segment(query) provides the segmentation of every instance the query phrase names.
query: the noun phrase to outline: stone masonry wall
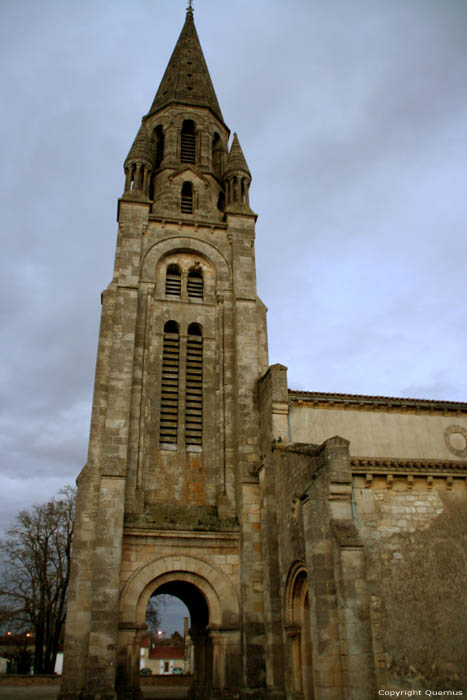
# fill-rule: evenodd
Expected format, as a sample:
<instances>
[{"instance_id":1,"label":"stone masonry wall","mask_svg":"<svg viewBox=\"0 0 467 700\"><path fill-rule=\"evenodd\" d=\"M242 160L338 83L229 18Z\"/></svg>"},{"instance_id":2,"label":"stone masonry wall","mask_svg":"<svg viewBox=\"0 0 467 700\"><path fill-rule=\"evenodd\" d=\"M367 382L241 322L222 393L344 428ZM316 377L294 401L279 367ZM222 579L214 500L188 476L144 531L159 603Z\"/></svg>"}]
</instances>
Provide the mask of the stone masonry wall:
<instances>
[{"instance_id":1,"label":"stone masonry wall","mask_svg":"<svg viewBox=\"0 0 467 700\"><path fill-rule=\"evenodd\" d=\"M370 589L375 661L380 687L467 690L467 602L465 593L467 550L467 491L464 479L418 478L395 477L391 482L382 476L374 478L367 489L363 477L354 477L354 495L357 523L367 554L368 578Z\"/></svg>"}]
</instances>

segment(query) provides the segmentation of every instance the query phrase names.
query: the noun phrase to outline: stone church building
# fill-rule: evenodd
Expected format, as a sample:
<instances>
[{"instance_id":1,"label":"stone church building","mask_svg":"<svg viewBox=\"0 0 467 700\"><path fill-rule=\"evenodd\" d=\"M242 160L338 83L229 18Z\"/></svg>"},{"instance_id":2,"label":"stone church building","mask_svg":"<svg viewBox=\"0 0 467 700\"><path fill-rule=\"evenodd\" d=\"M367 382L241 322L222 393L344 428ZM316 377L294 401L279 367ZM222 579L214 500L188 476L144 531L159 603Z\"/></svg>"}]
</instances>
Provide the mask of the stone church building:
<instances>
[{"instance_id":1,"label":"stone church building","mask_svg":"<svg viewBox=\"0 0 467 700\"><path fill-rule=\"evenodd\" d=\"M118 206L118 236L113 279L102 295L102 312L88 460L78 479L78 499L60 700L104 700L139 698L139 654L149 597L161 593L177 596L188 606L194 654L193 697L341 700L374 700L380 689L467 689L466 561L467 557L467 403L295 391L288 387L286 366L268 364L266 308L257 295L255 269L255 214L249 203L250 172L236 134L231 138L216 97L189 6L185 22L156 95L124 163L125 185Z\"/></svg>"}]
</instances>

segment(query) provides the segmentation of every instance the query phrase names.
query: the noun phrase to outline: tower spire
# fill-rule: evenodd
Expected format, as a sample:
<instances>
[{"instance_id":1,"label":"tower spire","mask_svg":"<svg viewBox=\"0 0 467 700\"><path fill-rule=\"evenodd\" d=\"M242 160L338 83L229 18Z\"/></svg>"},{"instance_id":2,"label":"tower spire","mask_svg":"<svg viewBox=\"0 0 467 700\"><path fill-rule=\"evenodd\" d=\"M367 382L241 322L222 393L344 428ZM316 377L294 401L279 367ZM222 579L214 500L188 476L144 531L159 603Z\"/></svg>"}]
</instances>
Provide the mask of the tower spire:
<instances>
[{"instance_id":1,"label":"tower spire","mask_svg":"<svg viewBox=\"0 0 467 700\"><path fill-rule=\"evenodd\" d=\"M178 104L208 108L219 119L223 122L223 118L200 43L194 22L192 0L189 0L186 12L185 22L173 52L150 110L148 114L152 114L171 104Z\"/></svg>"}]
</instances>

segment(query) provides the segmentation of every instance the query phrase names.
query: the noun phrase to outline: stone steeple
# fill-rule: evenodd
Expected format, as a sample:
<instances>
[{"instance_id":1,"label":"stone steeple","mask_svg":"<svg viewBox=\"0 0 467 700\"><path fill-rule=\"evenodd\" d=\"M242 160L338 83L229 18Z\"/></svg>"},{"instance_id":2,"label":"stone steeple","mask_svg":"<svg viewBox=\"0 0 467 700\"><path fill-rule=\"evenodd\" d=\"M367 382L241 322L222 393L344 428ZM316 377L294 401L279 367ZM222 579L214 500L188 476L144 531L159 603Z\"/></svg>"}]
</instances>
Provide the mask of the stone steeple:
<instances>
[{"instance_id":1,"label":"stone steeple","mask_svg":"<svg viewBox=\"0 0 467 700\"><path fill-rule=\"evenodd\" d=\"M204 56L201 47L194 22L192 9L188 8L184 25L175 47L148 115L151 115L170 104L177 104L190 105L209 108L217 118L223 121L222 115Z\"/></svg>"},{"instance_id":2,"label":"stone steeple","mask_svg":"<svg viewBox=\"0 0 467 700\"><path fill-rule=\"evenodd\" d=\"M261 543L259 524L260 419L256 384L267 368L266 309L257 295L254 246L256 217L247 204L250 173L236 135L229 153L229 130L224 123L195 28L191 6L150 111L144 116L124 164L125 184L118 208L118 235L113 278L102 296L102 313L88 461L80 475L67 624L64 676L60 700L110 700L139 697L139 646L145 630L145 612L149 596L163 592L180 597L190 610L194 659L194 698L230 698L243 688L244 696L264 697L265 675Z\"/></svg>"}]
</instances>

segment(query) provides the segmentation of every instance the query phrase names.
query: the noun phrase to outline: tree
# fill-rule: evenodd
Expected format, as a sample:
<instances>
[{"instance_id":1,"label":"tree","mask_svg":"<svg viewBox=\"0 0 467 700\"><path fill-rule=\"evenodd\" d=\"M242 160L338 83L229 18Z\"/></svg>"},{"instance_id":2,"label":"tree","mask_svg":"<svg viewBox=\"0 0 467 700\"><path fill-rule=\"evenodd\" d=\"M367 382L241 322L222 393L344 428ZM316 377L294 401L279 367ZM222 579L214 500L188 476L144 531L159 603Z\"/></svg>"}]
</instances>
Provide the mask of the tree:
<instances>
[{"instance_id":1,"label":"tree","mask_svg":"<svg viewBox=\"0 0 467 700\"><path fill-rule=\"evenodd\" d=\"M34 505L30 511L21 511L17 517L15 525L8 530L6 539L0 542L0 555L2 559L2 572L0 582L0 604L8 609L10 618L14 620L15 626L32 627L35 638L34 659L33 664L36 675L54 673L55 662L65 619L73 529L75 497L75 490L68 487L59 492L59 496L42 505Z\"/></svg>"},{"instance_id":2,"label":"tree","mask_svg":"<svg viewBox=\"0 0 467 700\"><path fill-rule=\"evenodd\" d=\"M161 624L161 608L165 606L164 596L160 595L158 596L153 596L149 599L146 611L146 624L151 635L156 636Z\"/></svg>"}]
</instances>

